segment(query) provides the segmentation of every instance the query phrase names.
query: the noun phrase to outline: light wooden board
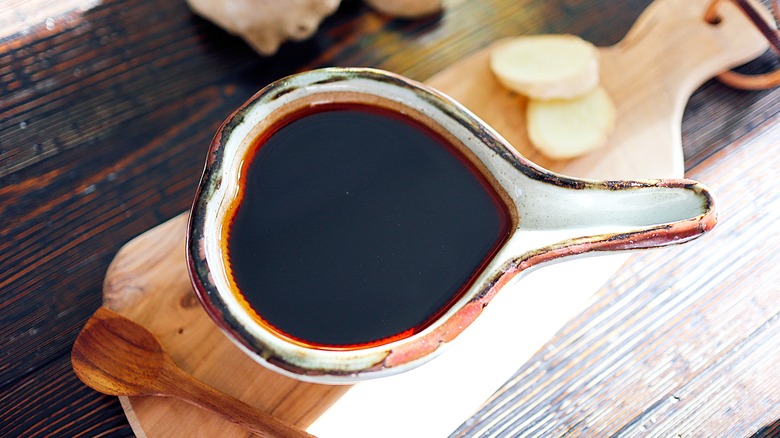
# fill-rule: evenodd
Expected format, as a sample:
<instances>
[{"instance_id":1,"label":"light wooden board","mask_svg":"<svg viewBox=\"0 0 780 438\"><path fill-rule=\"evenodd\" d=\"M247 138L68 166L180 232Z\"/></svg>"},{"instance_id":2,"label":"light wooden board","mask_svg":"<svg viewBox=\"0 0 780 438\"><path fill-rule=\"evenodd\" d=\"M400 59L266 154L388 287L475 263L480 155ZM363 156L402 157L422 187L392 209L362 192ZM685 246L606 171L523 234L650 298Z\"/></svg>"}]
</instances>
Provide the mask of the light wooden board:
<instances>
[{"instance_id":1,"label":"light wooden board","mask_svg":"<svg viewBox=\"0 0 780 438\"><path fill-rule=\"evenodd\" d=\"M585 306L589 298L625 261L624 255L582 259L545 267L504 288L477 321L449 346L445 353L424 366L403 374L350 386L327 386L298 382L268 371L248 358L226 339L201 309L190 286L184 259L185 215L181 215L136 238L121 249L107 272L104 288L105 305L148 327L158 336L180 366L204 382L323 437L366 436L445 436L460 424L563 324ZM618 123L607 148L571 161L552 161L538 154L528 142L524 125L525 100L498 86L487 65L488 47L425 82L457 99L507 138L524 155L552 170L569 175L601 179L679 177L683 172L680 126L685 103L698 85L725 69L757 57L767 48L763 38L730 2L721 5L722 23L713 27L701 19L708 0L658 0L647 9L623 41L612 47L600 49L602 70L601 81L617 105ZM132 427L138 436L160 437L219 436L247 436L245 431L211 414L175 400L152 397L121 399Z\"/></svg>"}]
</instances>

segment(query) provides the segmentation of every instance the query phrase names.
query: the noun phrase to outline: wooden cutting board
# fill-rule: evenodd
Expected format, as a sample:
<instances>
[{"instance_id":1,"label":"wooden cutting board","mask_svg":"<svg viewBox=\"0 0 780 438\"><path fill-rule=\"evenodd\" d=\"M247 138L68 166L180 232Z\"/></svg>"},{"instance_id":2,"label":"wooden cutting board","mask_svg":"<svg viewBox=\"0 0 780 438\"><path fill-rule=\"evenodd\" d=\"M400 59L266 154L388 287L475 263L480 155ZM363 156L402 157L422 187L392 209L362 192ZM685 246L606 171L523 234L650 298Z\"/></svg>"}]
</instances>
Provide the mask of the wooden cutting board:
<instances>
[{"instance_id":1,"label":"wooden cutting board","mask_svg":"<svg viewBox=\"0 0 780 438\"><path fill-rule=\"evenodd\" d=\"M186 218L183 214L135 238L121 249L107 271L104 286L104 305L146 326L159 337L178 365L202 381L322 437L367 436L445 436L457 427L565 322L584 307L591 296L625 261L624 254L576 260L543 268L504 288L482 315L442 355L422 367L402 374L351 386L328 386L299 382L268 371L241 353L216 327L201 308L189 284L184 253ZM724 70L757 57L767 49L766 40L729 1L720 6L722 22L715 27L701 19L709 0L657 0L647 9L621 43L601 50L601 82L615 102L619 118L607 148L574 160L555 162L537 153L527 139L524 123L525 99L503 89L488 70L488 47L429 79L426 83L454 97L506 137L522 154L549 169L569 175L601 179L679 177L684 173L680 130L683 111L688 98L700 84ZM119 398L136 435L143 437L244 436L248 433L214 415L176 400L156 397Z\"/></svg>"}]
</instances>

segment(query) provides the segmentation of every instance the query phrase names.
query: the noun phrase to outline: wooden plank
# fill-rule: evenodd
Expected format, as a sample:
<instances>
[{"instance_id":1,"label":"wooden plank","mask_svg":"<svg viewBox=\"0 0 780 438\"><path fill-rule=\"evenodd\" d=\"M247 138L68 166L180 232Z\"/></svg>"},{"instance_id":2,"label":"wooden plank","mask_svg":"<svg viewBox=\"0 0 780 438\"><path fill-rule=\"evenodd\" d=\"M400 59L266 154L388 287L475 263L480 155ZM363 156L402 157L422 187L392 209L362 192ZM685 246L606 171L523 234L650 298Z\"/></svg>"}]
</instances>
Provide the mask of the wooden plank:
<instances>
[{"instance_id":1,"label":"wooden plank","mask_svg":"<svg viewBox=\"0 0 780 438\"><path fill-rule=\"evenodd\" d=\"M193 16L182 2L161 2L105 0L75 23L45 31L45 20L26 33L0 38L0 185L0 370L0 436L11 430L31 435L93 436L111 432L124 437L131 432L115 399L99 396L77 382L67 366L70 345L85 321L100 304L102 279L111 260L123 243L185 210L190 202L208 141L217 125L236 106L269 81L298 70L327 65L364 65L389 69L422 80L498 38L522 33L571 32L602 46L617 43L651 0L565 2L528 0L497 0L450 2L443 16L420 21L394 21L374 14L357 1L345 2L337 14L327 20L313 40L286 45L276 57L260 59L240 41ZM697 164L730 143L741 141L749 132L780 112L780 89L763 92L738 92L713 81L700 88L690 101L683 120L683 143L689 163ZM755 70L767 69L776 59L770 56L748 68ZM114 218L98 217L92 210L114 211ZM4 414L9 406L21 407L14 416ZM214 94L198 94L198 89L209 88ZM750 269L764 269L759 259ZM134 65L130 58L145 60ZM208 97L206 104L196 96Z\"/></svg>"},{"instance_id":2,"label":"wooden plank","mask_svg":"<svg viewBox=\"0 0 780 438\"><path fill-rule=\"evenodd\" d=\"M473 27L472 16L487 14L480 3L463 3L442 19L417 22L393 22L354 4L343 7L311 41L288 45L274 58L260 58L237 39L192 16L182 2L158 4L136 0L123 2L111 0L86 13L83 25L57 32L14 36L0 42L0 206L0 290L8 298L4 308L9 322L1 328L0 349L6 353L0 369L7 384L67 352L79 328L99 304L101 281L107 265L124 242L189 208L209 140L218 125L231 111L268 82L296 70L325 65L365 65L363 56L376 56L375 65L404 73L418 59L426 64L417 74L428 74L443 69L447 62L525 21L523 7L538 8L532 2L495 5L510 19L496 29L484 28L473 38L464 30ZM566 11L555 10L550 19L565 19ZM538 15L532 22L539 29L546 24ZM449 54L443 58L433 56L440 48ZM604 6L605 13L619 11L611 6Z\"/></svg>"},{"instance_id":3,"label":"wooden plank","mask_svg":"<svg viewBox=\"0 0 780 438\"><path fill-rule=\"evenodd\" d=\"M524 326L517 324L517 314L533 305L525 283L502 293L529 297L512 302L511 310L504 310L510 302L502 300L500 314L491 306L491 317L505 319L493 329L479 332L481 337L467 348L462 341L449 348L474 351L476 346L495 346L479 352L483 360L470 366L451 351L437 360L437 376L415 372L392 378L392 383L364 382L356 388L339 387L325 393L321 387L294 382L258 367L220 336L200 309L188 309L182 303L192 301L181 252L184 218L176 218L142 235L123 248L106 276L107 305L154 331L181 366L199 378L260 408L305 427L317 419L312 431L323 436L362 436L386 415L409 420L372 432L375 436L412 433L439 434L450 430L511 373L513 367L505 371L499 364L515 367L527 357L522 352L533 352L545 339L528 335L514 339L513 354L507 355L499 339L508 333L523 332ZM755 56L766 43L741 15L727 15L729 24L716 29L699 20L707 1L662 0L641 17L627 43L602 49L602 82L614 98L618 109L618 127L606 148L581 159L543 162L547 167L566 174L595 178L679 176L683 167L678 125L684 103L695 85L735 62ZM526 156L533 153L522 124L522 103L517 96L498 85L488 67L487 48L434 76L428 83L451 95L486 120ZM205 414L169 399L129 398L130 420L137 432L152 436L172 436L174 424L181 424L177 433L186 436L209 427L221 429L224 436L244 433ZM598 287L623 261L622 257L615 263L588 264L586 268L569 263L563 271L544 270L534 275L538 284L544 284L547 296L566 297L570 302L586 299L591 290L577 294L578 286L588 283ZM575 310L558 305L522 319L539 327L543 321L564 322ZM441 387L478 368L485 376L477 381L483 386L461 384L458 395L448 394ZM436 404L440 412L426 412L412 401L400 402L398 397L415 389L422 392L416 399L421 405ZM236 387L235 373L256 377ZM654 62L661 54L675 52L666 63ZM417 425L413 415L425 415L426 425ZM480 397L470 403L467 394L476 394Z\"/></svg>"},{"instance_id":4,"label":"wooden plank","mask_svg":"<svg viewBox=\"0 0 780 438\"><path fill-rule=\"evenodd\" d=\"M780 235L772 231L772 224L780 220L780 189L771 181L780 163L776 150L780 144L780 117L776 116L764 124L761 131L711 157L692 170L690 176L706 182L718 195L722 211L720 224L710 236L682 248L644 253L633 257L600 293L592 306L568 324L471 418L458 429L455 436L515 436L523 434L550 436L633 436L637 434L656 436L746 436L780 417L780 370L776 365L780 339L780 266L761 262L780 259Z\"/></svg>"}]
</instances>

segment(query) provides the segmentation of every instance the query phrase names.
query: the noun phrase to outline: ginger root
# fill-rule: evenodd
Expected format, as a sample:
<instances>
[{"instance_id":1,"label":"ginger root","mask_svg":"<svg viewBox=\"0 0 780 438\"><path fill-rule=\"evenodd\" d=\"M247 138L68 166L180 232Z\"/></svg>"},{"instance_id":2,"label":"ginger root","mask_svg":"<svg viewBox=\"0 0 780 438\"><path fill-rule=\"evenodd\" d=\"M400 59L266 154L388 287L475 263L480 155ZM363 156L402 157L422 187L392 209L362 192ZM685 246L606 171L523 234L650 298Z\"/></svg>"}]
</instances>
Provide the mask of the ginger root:
<instances>
[{"instance_id":1,"label":"ginger root","mask_svg":"<svg viewBox=\"0 0 780 438\"><path fill-rule=\"evenodd\" d=\"M281 44L289 40L300 41L308 38L315 33L323 19L335 12L342 0L187 0L188 5L197 14L213 22L228 32L241 37L260 54L266 56L276 53ZM438 12L442 9L442 0L364 0L368 5L380 13L394 17L411 19L425 16Z\"/></svg>"},{"instance_id":2,"label":"ginger root","mask_svg":"<svg viewBox=\"0 0 780 438\"><path fill-rule=\"evenodd\" d=\"M288 40L299 41L310 37L317 29L322 20L333 13L339 6L341 0L286 0L282 2L275 0L187 0L190 7L197 14L213 22L230 33L240 36L253 48L262 55L273 55L281 44Z\"/></svg>"}]
</instances>

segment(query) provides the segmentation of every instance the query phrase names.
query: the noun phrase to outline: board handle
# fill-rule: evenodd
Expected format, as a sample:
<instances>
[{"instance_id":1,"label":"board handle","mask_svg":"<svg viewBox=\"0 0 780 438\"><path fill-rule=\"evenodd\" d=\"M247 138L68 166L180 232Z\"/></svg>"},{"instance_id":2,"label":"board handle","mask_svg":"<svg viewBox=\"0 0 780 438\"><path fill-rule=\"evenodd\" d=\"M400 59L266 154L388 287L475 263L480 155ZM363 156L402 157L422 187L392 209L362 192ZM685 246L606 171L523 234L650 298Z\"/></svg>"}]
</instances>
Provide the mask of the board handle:
<instances>
[{"instance_id":1,"label":"board handle","mask_svg":"<svg viewBox=\"0 0 780 438\"><path fill-rule=\"evenodd\" d=\"M716 25L707 21L706 14L712 0L656 0L641 14L626 36L616 45L602 49L602 70L612 71L610 83L602 81L611 93L642 93L633 86L637 83L650 84L659 83L658 89L654 91L659 101L680 99L681 106L699 85L722 72L755 59L767 50L768 44L766 38L736 5L730 2L718 1L717 12L721 20ZM771 17L771 11L762 5L750 0L750 4L760 16ZM619 75L621 71L634 72L634 75ZM648 68L636 69L644 64ZM664 72L662 76L657 76L659 72Z\"/></svg>"},{"instance_id":2,"label":"board handle","mask_svg":"<svg viewBox=\"0 0 780 438\"><path fill-rule=\"evenodd\" d=\"M767 40L771 48L776 54L780 56L780 33L777 28L777 21L780 21L780 0L773 1L774 23L769 17L765 18L761 16L761 12L756 9L748 0L731 0L755 26ZM729 70L723 72L718 75L718 79L725 84L735 88L746 90L759 90L772 88L780 85L780 68L771 72L755 75L748 75ZM718 7L723 0L711 0L705 14L705 20L711 24L716 25L720 23L722 18L718 12Z\"/></svg>"}]
</instances>

